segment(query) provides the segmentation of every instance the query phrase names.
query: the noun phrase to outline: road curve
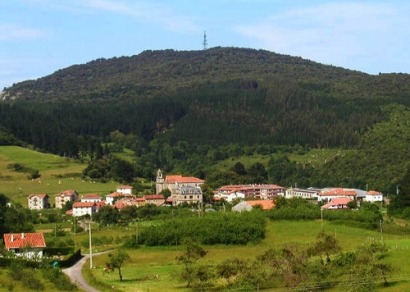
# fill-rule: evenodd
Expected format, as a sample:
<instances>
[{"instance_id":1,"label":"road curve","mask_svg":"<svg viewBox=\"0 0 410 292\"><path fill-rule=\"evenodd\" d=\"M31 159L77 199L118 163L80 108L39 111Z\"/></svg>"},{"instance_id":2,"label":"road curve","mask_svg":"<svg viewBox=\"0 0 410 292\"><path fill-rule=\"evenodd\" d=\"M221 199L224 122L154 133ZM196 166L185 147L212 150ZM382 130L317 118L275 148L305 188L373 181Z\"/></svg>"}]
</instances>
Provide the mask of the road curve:
<instances>
[{"instance_id":1,"label":"road curve","mask_svg":"<svg viewBox=\"0 0 410 292\"><path fill-rule=\"evenodd\" d=\"M84 257L71 267L62 270L71 280L77 287L84 290L88 292L100 292L100 290L98 290L89 285L84 278L82 274L82 268L89 257L89 255L87 254L83 256Z\"/></svg>"}]
</instances>

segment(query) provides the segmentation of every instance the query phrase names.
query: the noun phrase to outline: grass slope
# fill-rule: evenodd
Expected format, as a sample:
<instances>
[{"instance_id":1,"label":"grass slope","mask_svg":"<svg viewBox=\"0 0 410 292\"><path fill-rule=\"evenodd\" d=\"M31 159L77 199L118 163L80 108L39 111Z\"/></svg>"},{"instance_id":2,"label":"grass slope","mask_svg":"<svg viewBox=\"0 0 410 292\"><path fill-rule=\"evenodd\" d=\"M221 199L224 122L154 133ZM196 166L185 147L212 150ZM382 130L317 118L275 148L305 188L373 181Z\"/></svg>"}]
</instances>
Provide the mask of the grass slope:
<instances>
[{"instance_id":1,"label":"grass slope","mask_svg":"<svg viewBox=\"0 0 410 292\"><path fill-rule=\"evenodd\" d=\"M76 190L80 195L88 193L98 193L104 195L116 190L117 182L100 183L81 179L82 170L86 167L86 164L62 157L51 154L42 153L32 150L16 146L0 146L0 182L1 186L0 191L14 201L18 202L25 206L27 205L27 195L35 193L49 193L51 205L54 203L54 195L62 191L70 189ZM30 180L25 173L16 172L8 168L8 165L18 163L30 168L39 170L41 175L40 179L36 180Z\"/></svg>"}]
</instances>

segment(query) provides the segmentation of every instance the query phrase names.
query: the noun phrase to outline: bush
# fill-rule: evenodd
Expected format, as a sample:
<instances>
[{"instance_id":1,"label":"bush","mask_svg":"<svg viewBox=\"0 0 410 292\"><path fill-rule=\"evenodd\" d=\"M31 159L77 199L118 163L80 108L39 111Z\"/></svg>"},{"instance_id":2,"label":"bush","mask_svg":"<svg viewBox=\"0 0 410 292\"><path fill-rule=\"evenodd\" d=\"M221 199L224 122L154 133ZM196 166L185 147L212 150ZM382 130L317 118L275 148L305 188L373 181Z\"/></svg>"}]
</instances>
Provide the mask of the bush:
<instances>
[{"instance_id":1,"label":"bush","mask_svg":"<svg viewBox=\"0 0 410 292\"><path fill-rule=\"evenodd\" d=\"M151 246L162 245L173 245L180 244L184 238L190 238L197 241L202 244L246 244L252 242L257 242L264 238L265 234L265 217L264 212L256 211L241 213L208 213L202 217L180 218L172 220L160 225L150 226L141 233L141 242Z\"/></svg>"}]
</instances>

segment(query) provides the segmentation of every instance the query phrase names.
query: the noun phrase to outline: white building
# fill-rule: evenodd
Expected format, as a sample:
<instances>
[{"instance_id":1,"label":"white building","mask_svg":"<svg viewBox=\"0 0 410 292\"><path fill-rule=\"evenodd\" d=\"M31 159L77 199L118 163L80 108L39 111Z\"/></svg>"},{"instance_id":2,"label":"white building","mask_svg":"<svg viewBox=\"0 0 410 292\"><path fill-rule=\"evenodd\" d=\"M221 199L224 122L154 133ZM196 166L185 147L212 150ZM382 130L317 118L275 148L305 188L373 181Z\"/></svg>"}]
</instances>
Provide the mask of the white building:
<instances>
[{"instance_id":1,"label":"white building","mask_svg":"<svg viewBox=\"0 0 410 292\"><path fill-rule=\"evenodd\" d=\"M286 190L285 195L286 198L292 198L297 197L305 199L313 199L317 200L318 199L318 195L320 191L321 190L315 189L310 189L312 188L307 189L297 188L290 188Z\"/></svg>"},{"instance_id":2,"label":"white building","mask_svg":"<svg viewBox=\"0 0 410 292\"><path fill-rule=\"evenodd\" d=\"M97 210L97 206L96 203L92 202L75 202L73 205L73 211L72 215L75 217L80 217L86 215L92 216Z\"/></svg>"},{"instance_id":3,"label":"white building","mask_svg":"<svg viewBox=\"0 0 410 292\"><path fill-rule=\"evenodd\" d=\"M40 260L43 256L43 250L46 246L46 245L43 233L12 233L3 235L4 243L6 251L13 252L16 256L25 258L31 260Z\"/></svg>"},{"instance_id":4,"label":"white building","mask_svg":"<svg viewBox=\"0 0 410 292\"><path fill-rule=\"evenodd\" d=\"M228 202L230 203L234 200L237 199L241 199L241 200L245 199L245 193L239 192L234 192L230 193L218 193L214 195L214 199L218 198L219 199L223 199Z\"/></svg>"},{"instance_id":5,"label":"white building","mask_svg":"<svg viewBox=\"0 0 410 292\"><path fill-rule=\"evenodd\" d=\"M102 201L102 197L97 194L88 194L84 195L81 199L81 202L90 202L95 203L100 202Z\"/></svg>"},{"instance_id":6,"label":"white building","mask_svg":"<svg viewBox=\"0 0 410 292\"><path fill-rule=\"evenodd\" d=\"M28 208L32 210L39 210L47 208L49 208L50 204L49 203L49 196L46 194L32 194L27 197L28 203Z\"/></svg>"},{"instance_id":7,"label":"white building","mask_svg":"<svg viewBox=\"0 0 410 292\"><path fill-rule=\"evenodd\" d=\"M120 185L119 187L118 185L116 192L123 194L129 195L133 195L132 194L133 187L128 185Z\"/></svg>"},{"instance_id":8,"label":"white building","mask_svg":"<svg viewBox=\"0 0 410 292\"><path fill-rule=\"evenodd\" d=\"M362 200L369 202L383 202L383 193L376 191L370 190L372 191L368 191L365 195L365 198Z\"/></svg>"}]
</instances>

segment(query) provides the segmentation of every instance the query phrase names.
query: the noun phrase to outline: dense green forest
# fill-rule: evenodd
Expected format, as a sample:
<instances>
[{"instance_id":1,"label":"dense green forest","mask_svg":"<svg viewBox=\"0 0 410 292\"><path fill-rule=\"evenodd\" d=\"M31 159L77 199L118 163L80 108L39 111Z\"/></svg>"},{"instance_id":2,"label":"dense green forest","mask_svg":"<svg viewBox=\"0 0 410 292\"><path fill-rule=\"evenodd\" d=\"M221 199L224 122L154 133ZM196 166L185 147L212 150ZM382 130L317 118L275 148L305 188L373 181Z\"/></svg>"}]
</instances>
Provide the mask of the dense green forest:
<instances>
[{"instance_id":1,"label":"dense green forest","mask_svg":"<svg viewBox=\"0 0 410 292\"><path fill-rule=\"evenodd\" d=\"M410 76L403 74L380 74L376 76L332 66L324 65L300 58L259 50L232 48L214 48L200 51L146 51L136 56L97 60L63 69L43 78L21 82L1 92L0 115L0 144L31 146L37 149L65 156L91 161L85 173L95 178L111 176L121 181L132 181L134 176L153 177L158 166L168 172L188 173L205 178L212 188L225 183L268 182L288 186L297 181L299 186L339 186L364 188L369 185L387 193L394 193L397 187L404 184L404 178L408 168L410 130L409 126ZM334 157L320 166L297 163L289 159L289 153L305 152L313 148L332 148L352 150ZM251 156L256 154L268 157L262 164L221 171L214 165L223 160ZM111 157L109 153L127 147L136 153L134 161L125 163ZM127 169L127 175L120 169Z\"/></svg>"}]
</instances>

